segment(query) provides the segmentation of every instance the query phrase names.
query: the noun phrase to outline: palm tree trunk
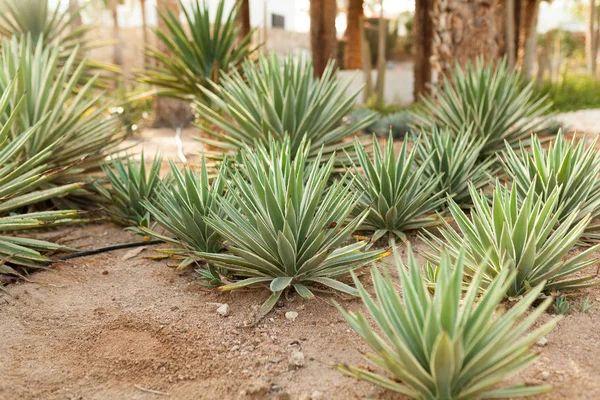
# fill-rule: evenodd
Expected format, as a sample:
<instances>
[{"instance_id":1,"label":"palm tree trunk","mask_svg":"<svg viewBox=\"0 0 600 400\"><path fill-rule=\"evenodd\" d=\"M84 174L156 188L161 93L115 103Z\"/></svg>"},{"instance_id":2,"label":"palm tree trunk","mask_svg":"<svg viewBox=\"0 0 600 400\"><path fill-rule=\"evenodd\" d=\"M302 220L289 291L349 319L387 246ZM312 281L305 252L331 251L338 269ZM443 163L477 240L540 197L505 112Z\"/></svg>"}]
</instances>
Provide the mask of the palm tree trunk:
<instances>
[{"instance_id":1,"label":"palm tree trunk","mask_svg":"<svg viewBox=\"0 0 600 400\"><path fill-rule=\"evenodd\" d=\"M595 33L595 17L596 9L595 0L589 0L588 19L588 25L586 31L586 60L587 74L594 75L596 67L596 61L594 55L596 54L595 50L596 46Z\"/></svg>"},{"instance_id":2,"label":"palm tree trunk","mask_svg":"<svg viewBox=\"0 0 600 400\"><path fill-rule=\"evenodd\" d=\"M113 39L115 42L113 50L113 64L120 66L124 65L123 64L122 51L122 44L120 38L120 30L118 18L118 0L109 0L109 7L113 21Z\"/></svg>"},{"instance_id":3,"label":"palm tree trunk","mask_svg":"<svg viewBox=\"0 0 600 400\"><path fill-rule=\"evenodd\" d=\"M387 26L387 22L384 18L383 5L383 0L381 0L380 6L380 12L378 32L378 47L377 80L376 85L377 105L381 107L384 103L385 74L386 70L386 48Z\"/></svg>"},{"instance_id":4,"label":"palm tree trunk","mask_svg":"<svg viewBox=\"0 0 600 400\"><path fill-rule=\"evenodd\" d=\"M142 19L142 32L143 36L144 56L144 67L148 64L149 60L149 59L145 52L146 49L149 44L148 37L147 21L146 8L146 0L140 0L141 11Z\"/></svg>"},{"instance_id":5,"label":"palm tree trunk","mask_svg":"<svg viewBox=\"0 0 600 400\"><path fill-rule=\"evenodd\" d=\"M238 16L240 28L239 33L240 40L244 38L251 32L250 15L249 0L240 0L240 8Z\"/></svg>"},{"instance_id":6,"label":"palm tree trunk","mask_svg":"<svg viewBox=\"0 0 600 400\"><path fill-rule=\"evenodd\" d=\"M515 0L505 0L505 15L506 19L505 26L505 37L507 61L510 67L514 67L516 58L515 43Z\"/></svg>"},{"instance_id":7,"label":"palm tree trunk","mask_svg":"<svg viewBox=\"0 0 600 400\"><path fill-rule=\"evenodd\" d=\"M361 69L362 65L361 48L361 29L360 24L364 15L363 8L363 0L348 0L347 19L347 25L344 37L346 44L344 50L344 69Z\"/></svg>"},{"instance_id":8,"label":"palm tree trunk","mask_svg":"<svg viewBox=\"0 0 600 400\"><path fill-rule=\"evenodd\" d=\"M310 39L315 77L321 77L329 59L334 58L336 49L336 37L335 20L337 12L337 7L336 0L310 0Z\"/></svg>"},{"instance_id":9,"label":"palm tree trunk","mask_svg":"<svg viewBox=\"0 0 600 400\"><path fill-rule=\"evenodd\" d=\"M438 72L439 76L448 76L457 62L463 66L469 61L481 56L488 62L495 60L500 56L499 42L503 34L497 27L498 0L435 0L432 12L432 17L434 33L434 40L432 62L433 69Z\"/></svg>"},{"instance_id":10,"label":"palm tree trunk","mask_svg":"<svg viewBox=\"0 0 600 400\"><path fill-rule=\"evenodd\" d=\"M413 22L413 53L414 51L413 66L414 81L413 92L414 100L417 102L421 95L425 95L428 90L428 85L432 80L431 62L433 38L433 30L431 16L433 0L415 0L415 12Z\"/></svg>"},{"instance_id":11,"label":"palm tree trunk","mask_svg":"<svg viewBox=\"0 0 600 400\"><path fill-rule=\"evenodd\" d=\"M532 76L532 72L537 45L537 28L539 9L540 0L529 0L527 4L522 26L522 44L519 48L517 65L521 70L522 74L525 79L530 79Z\"/></svg>"},{"instance_id":12,"label":"palm tree trunk","mask_svg":"<svg viewBox=\"0 0 600 400\"><path fill-rule=\"evenodd\" d=\"M154 116L153 127L171 127L173 128L185 126L193 117L189 104L185 101L173 98L157 96L154 100ZM179 16L181 11L178 0L157 0L157 9L159 13L167 13L169 10L174 16ZM168 31L167 27L163 20L159 16L157 26L159 30L164 32ZM158 41L158 48L167 54L171 52L162 41Z\"/></svg>"}]
</instances>

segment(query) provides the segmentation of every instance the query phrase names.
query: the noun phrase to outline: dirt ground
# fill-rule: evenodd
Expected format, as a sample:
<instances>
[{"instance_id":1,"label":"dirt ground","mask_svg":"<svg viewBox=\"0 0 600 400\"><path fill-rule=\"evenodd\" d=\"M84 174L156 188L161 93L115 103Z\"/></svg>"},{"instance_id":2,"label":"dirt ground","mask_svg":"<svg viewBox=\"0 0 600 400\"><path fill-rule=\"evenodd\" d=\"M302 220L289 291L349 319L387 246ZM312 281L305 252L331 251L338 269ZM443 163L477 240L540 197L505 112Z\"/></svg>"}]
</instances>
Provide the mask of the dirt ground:
<instances>
[{"instance_id":1,"label":"dirt ground","mask_svg":"<svg viewBox=\"0 0 600 400\"><path fill-rule=\"evenodd\" d=\"M31 280L6 286L0 297L0 399L263 399L356 399L360 398L391 399L400 397L342 375L334 368L337 363L364 364L359 352L367 349L330 303L332 298L325 296L308 302L297 297L284 301L255 328L240 328L252 312L269 295L266 290L225 293L203 288L190 273L179 273L164 261L154 261L144 258L154 254L155 246L140 252L122 250L56 264L54 269L33 274ZM554 390L540 399L600 399L600 306L586 314L573 310L548 337L547 345L534 347L541 354L536 364L514 378L511 382L552 383ZM62 229L60 240L82 249L140 240L135 236L110 223ZM306 365L297 369L289 367L289 356L298 350L304 354ZM600 289L584 290L576 305L589 295L591 300L600 301ZM349 309L361 308L360 301L335 298ZM230 305L230 315L224 318L215 311L222 302ZM299 315L293 322L285 318L286 311L297 311Z\"/></svg>"}]
</instances>

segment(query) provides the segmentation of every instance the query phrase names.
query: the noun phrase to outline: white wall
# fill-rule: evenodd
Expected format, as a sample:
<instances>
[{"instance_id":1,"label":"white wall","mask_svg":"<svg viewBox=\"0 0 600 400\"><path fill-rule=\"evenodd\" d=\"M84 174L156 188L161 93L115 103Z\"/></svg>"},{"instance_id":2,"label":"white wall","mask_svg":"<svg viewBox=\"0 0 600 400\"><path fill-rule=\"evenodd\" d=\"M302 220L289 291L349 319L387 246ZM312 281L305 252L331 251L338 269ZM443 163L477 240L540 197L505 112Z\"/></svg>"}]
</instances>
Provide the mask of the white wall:
<instances>
[{"instance_id":1,"label":"white wall","mask_svg":"<svg viewBox=\"0 0 600 400\"><path fill-rule=\"evenodd\" d=\"M413 102L413 88L414 84L413 67L412 61L402 63L394 64L386 70L384 93L385 102L402 105L407 105ZM352 80L348 88L347 93L352 93L364 86L364 74L362 70L357 71L343 70L338 73L339 79L345 82L350 79ZM377 71L372 71L372 78L373 86L375 86L377 75ZM363 104L363 94L361 93L357 99L357 104Z\"/></svg>"}]
</instances>

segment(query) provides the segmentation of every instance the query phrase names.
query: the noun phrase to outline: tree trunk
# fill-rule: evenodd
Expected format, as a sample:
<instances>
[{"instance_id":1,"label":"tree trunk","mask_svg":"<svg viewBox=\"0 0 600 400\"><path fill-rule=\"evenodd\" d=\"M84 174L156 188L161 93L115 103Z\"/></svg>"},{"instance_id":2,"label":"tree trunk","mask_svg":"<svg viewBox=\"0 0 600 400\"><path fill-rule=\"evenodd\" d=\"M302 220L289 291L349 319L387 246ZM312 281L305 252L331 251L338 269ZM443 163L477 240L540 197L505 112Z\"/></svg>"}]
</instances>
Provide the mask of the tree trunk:
<instances>
[{"instance_id":1,"label":"tree trunk","mask_svg":"<svg viewBox=\"0 0 600 400\"><path fill-rule=\"evenodd\" d=\"M362 65L364 73L365 79L365 86L363 90L363 102L366 103L369 101L373 93L372 76L371 52L368 40L367 41L363 17L360 17L360 29L361 51Z\"/></svg>"},{"instance_id":2,"label":"tree trunk","mask_svg":"<svg viewBox=\"0 0 600 400\"><path fill-rule=\"evenodd\" d=\"M194 118L188 102L177 99L167 97L157 96L154 101L154 116L153 127L180 127L184 126ZM157 9L159 13L165 13L169 11L174 15L178 17L180 14L180 9L178 0L157 0ZM163 20L159 16L158 21L157 28L164 32L168 30ZM162 41L158 41L158 48L162 51L168 54L169 50Z\"/></svg>"},{"instance_id":3,"label":"tree trunk","mask_svg":"<svg viewBox=\"0 0 600 400\"><path fill-rule=\"evenodd\" d=\"M588 25L586 31L586 60L587 74L594 75L596 67L596 61L594 57L596 45L595 36L595 13L596 11L595 0L589 0L588 21L587 20Z\"/></svg>"},{"instance_id":4,"label":"tree trunk","mask_svg":"<svg viewBox=\"0 0 600 400\"><path fill-rule=\"evenodd\" d=\"M108 4L111 14L113 22L113 29L112 31L113 39L115 42L113 49L113 64L120 66L124 65L123 64L122 47L122 43L120 39L120 30L118 18L118 0L109 0Z\"/></svg>"},{"instance_id":5,"label":"tree trunk","mask_svg":"<svg viewBox=\"0 0 600 400\"><path fill-rule=\"evenodd\" d=\"M377 80L376 84L377 104L380 107L384 105L385 98L384 96L386 65L386 48L387 26L387 22L384 18L383 5L383 0L381 0L380 14L378 32L378 45Z\"/></svg>"},{"instance_id":6,"label":"tree trunk","mask_svg":"<svg viewBox=\"0 0 600 400\"><path fill-rule=\"evenodd\" d=\"M498 12L502 9L498 7L498 0L435 0L432 15L434 34L434 41L432 61L432 68L442 76L448 76L457 62L464 67L468 60L473 60L480 55L488 62L496 60L500 54L499 42L503 34L497 27Z\"/></svg>"},{"instance_id":7,"label":"tree trunk","mask_svg":"<svg viewBox=\"0 0 600 400\"><path fill-rule=\"evenodd\" d=\"M505 15L506 19L505 24L505 49L509 66L514 67L516 58L515 43L515 0L505 0Z\"/></svg>"},{"instance_id":8,"label":"tree trunk","mask_svg":"<svg viewBox=\"0 0 600 400\"><path fill-rule=\"evenodd\" d=\"M421 95L425 95L428 91L428 85L432 80L431 61L433 37L432 39L433 30L431 16L433 0L415 0L415 12L413 22L413 44L414 58L413 67L414 81L413 92L414 100L418 101Z\"/></svg>"},{"instance_id":9,"label":"tree trunk","mask_svg":"<svg viewBox=\"0 0 600 400\"><path fill-rule=\"evenodd\" d=\"M240 27L239 34L239 38L242 39L246 37L250 33L251 29L250 16L249 0L240 0L240 7L238 16L238 20Z\"/></svg>"},{"instance_id":10,"label":"tree trunk","mask_svg":"<svg viewBox=\"0 0 600 400\"><path fill-rule=\"evenodd\" d=\"M82 21L81 14L78 12L79 8L78 0L69 0L68 9L70 14L72 15L75 13L77 13L76 17L71 21L71 28L70 26L71 31L75 31L77 29L82 25Z\"/></svg>"},{"instance_id":11,"label":"tree trunk","mask_svg":"<svg viewBox=\"0 0 600 400\"><path fill-rule=\"evenodd\" d=\"M540 0L529 0L527 4L522 26L522 45L519 47L518 60L517 66L521 69L523 77L526 79L531 79L537 44L537 28L539 9Z\"/></svg>"},{"instance_id":12,"label":"tree trunk","mask_svg":"<svg viewBox=\"0 0 600 400\"><path fill-rule=\"evenodd\" d=\"M335 57L336 45L336 37L335 20L337 12L336 0L310 0L310 38L314 70L314 74L317 78L321 76L329 60Z\"/></svg>"},{"instance_id":13,"label":"tree trunk","mask_svg":"<svg viewBox=\"0 0 600 400\"><path fill-rule=\"evenodd\" d=\"M363 8L363 0L348 0L347 19L347 25L344 37L346 44L344 50L344 69L361 69L362 65L361 48L361 29L360 24L364 15Z\"/></svg>"},{"instance_id":14,"label":"tree trunk","mask_svg":"<svg viewBox=\"0 0 600 400\"><path fill-rule=\"evenodd\" d=\"M146 0L140 0L141 11L142 21L143 47L144 45L144 68L149 62L149 58L146 54L146 49L149 44L148 35L147 21L146 8Z\"/></svg>"}]
</instances>

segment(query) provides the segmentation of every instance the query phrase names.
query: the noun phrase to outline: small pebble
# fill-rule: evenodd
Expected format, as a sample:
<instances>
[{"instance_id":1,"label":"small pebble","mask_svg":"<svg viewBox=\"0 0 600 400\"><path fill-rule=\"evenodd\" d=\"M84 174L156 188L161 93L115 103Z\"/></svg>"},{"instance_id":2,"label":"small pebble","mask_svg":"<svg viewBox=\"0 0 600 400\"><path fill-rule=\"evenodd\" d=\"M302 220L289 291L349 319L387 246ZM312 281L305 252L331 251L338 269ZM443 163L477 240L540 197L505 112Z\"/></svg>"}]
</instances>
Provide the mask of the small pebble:
<instances>
[{"instance_id":1,"label":"small pebble","mask_svg":"<svg viewBox=\"0 0 600 400\"><path fill-rule=\"evenodd\" d=\"M324 397L323 393L317 390L313 391L310 398L312 399L310 400L320 400L324 399Z\"/></svg>"},{"instance_id":2,"label":"small pebble","mask_svg":"<svg viewBox=\"0 0 600 400\"><path fill-rule=\"evenodd\" d=\"M221 304L217 309L217 313L222 316L225 317L229 315L230 313L229 305L227 304Z\"/></svg>"},{"instance_id":3,"label":"small pebble","mask_svg":"<svg viewBox=\"0 0 600 400\"><path fill-rule=\"evenodd\" d=\"M547 371L544 371L541 373L541 377L544 379L548 379L550 375L551 374Z\"/></svg>"},{"instance_id":4,"label":"small pebble","mask_svg":"<svg viewBox=\"0 0 600 400\"><path fill-rule=\"evenodd\" d=\"M294 311L289 311L285 313L285 318L289 320L293 321L298 317L298 313Z\"/></svg>"},{"instance_id":5,"label":"small pebble","mask_svg":"<svg viewBox=\"0 0 600 400\"><path fill-rule=\"evenodd\" d=\"M107 270L105 270L101 273L104 275L108 275L109 273L109 271Z\"/></svg>"},{"instance_id":6,"label":"small pebble","mask_svg":"<svg viewBox=\"0 0 600 400\"><path fill-rule=\"evenodd\" d=\"M547 345L548 341L549 340L545 337L543 337L537 341L535 345L542 346L542 347Z\"/></svg>"},{"instance_id":7,"label":"small pebble","mask_svg":"<svg viewBox=\"0 0 600 400\"><path fill-rule=\"evenodd\" d=\"M289 358L289 365L290 369L293 369L303 367L305 363L304 355L303 352L299 351L293 351Z\"/></svg>"}]
</instances>

